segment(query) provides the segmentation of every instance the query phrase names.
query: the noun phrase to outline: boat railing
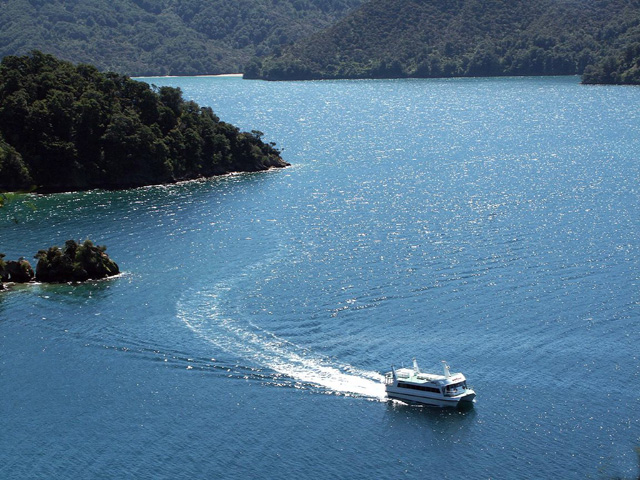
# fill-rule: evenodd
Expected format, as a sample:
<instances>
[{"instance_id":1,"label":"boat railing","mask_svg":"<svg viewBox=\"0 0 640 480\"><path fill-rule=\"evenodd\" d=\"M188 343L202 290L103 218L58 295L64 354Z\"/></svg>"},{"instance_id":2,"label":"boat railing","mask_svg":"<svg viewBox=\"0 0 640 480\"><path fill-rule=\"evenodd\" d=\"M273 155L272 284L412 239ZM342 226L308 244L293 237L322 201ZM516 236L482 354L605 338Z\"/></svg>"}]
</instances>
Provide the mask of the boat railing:
<instances>
[{"instance_id":1,"label":"boat railing","mask_svg":"<svg viewBox=\"0 0 640 480\"><path fill-rule=\"evenodd\" d=\"M394 380L393 373L390 372L385 375L384 380L385 385L390 385L394 383Z\"/></svg>"}]
</instances>

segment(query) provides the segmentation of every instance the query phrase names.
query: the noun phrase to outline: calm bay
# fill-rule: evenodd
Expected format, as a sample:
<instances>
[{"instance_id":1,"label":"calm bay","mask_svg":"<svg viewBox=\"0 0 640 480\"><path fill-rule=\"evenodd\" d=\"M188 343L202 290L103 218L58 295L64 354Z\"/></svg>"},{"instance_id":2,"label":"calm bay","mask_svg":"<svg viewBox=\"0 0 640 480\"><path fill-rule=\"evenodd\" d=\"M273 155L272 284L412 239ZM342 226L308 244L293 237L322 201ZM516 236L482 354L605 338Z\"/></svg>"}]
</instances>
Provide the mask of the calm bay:
<instances>
[{"instance_id":1,"label":"calm bay","mask_svg":"<svg viewBox=\"0 0 640 480\"><path fill-rule=\"evenodd\" d=\"M148 83L181 87L183 94L244 130L259 130L278 145L291 168L117 192L98 191L33 196L0 209L0 251L14 259L72 238L103 244L124 273L115 279L78 285L27 285L0 294L0 478L49 478L460 478L637 478L640 413L640 89L631 87L586 87L574 77L293 82L271 83L223 77L143 78ZM441 359L465 374L478 396L474 409L465 411L410 406L385 400L381 379L391 366L409 365L415 356L425 370L438 370Z\"/></svg>"}]
</instances>

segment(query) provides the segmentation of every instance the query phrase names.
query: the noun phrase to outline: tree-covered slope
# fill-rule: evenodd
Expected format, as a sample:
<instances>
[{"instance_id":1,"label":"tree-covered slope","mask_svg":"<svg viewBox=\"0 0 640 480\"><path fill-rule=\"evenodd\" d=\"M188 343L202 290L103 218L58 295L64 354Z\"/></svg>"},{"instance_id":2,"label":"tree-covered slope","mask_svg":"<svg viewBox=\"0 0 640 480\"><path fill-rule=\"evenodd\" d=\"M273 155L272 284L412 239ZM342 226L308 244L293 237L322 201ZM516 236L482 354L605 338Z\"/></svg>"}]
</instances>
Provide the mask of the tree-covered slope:
<instances>
[{"instance_id":1,"label":"tree-covered slope","mask_svg":"<svg viewBox=\"0 0 640 480\"><path fill-rule=\"evenodd\" d=\"M581 74L587 66L635 41L640 40L640 2L636 0L469 0L371 0L335 25L287 48L279 55L253 61L245 72L248 78L281 79L411 77Z\"/></svg>"},{"instance_id":2,"label":"tree-covered slope","mask_svg":"<svg viewBox=\"0 0 640 480\"><path fill-rule=\"evenodd\" d=\"M595 65L589 66L585 71L583 75L583 83L588 84L605 84L628 85L640 85L640 43L633 43L616 55L607 56Z\"/></svg>"},{"instance_id":3,"label":"tree-covered slope","mask_svg":"<svg viewBox=\"0 0 640 480\"><path fill-rule=\"evenodd\" d=\"M109 70L131 75L184 75L240 72L249 57L271 53L281 46L308 35L331 24L362 2L362 0L5 0L0 9L0 57L25 54L35 49L69 61L93 64L103 71Z\"/></svg>"},{"instance_id":4,"label":"tree-covered slope","mask_svg":"<svg viewBox=\"0 0 640 480\"><path fill-rule=\"evenodd\" d=\"M34 51L30 56L7 56L0 62L0 190L14 191L35 188L39 191L82 190L92 188L124 188L211 176L236 171L257 171L286 165L273 143L265 144L260 131L242 132L234 126L219 120L210 108L198 106L195 102L183 100L180 89L164 87L158 89L115 73L101 74L95 67L83 64L77 65Z\"/></svg>"}]
</instances>

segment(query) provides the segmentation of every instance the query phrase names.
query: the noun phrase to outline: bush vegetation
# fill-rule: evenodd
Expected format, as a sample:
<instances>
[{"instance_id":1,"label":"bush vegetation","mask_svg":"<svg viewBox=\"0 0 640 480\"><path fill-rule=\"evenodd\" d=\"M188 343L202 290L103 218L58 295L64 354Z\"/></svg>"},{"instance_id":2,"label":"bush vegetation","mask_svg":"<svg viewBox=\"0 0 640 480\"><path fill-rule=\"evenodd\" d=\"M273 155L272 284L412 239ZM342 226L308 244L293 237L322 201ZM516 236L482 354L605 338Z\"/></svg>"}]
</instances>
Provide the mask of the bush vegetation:
<instances>
[{"instance_id":1,"label":"bush vegetation","mask_svg":"<svg viewBox=\"0 0 640 480\"><path fill-rule=\"evenodd\" d=\"M2 282L26 283L31 281L35 278L38 282L51 283L79 282L91 279L99 279L120 274L118 265L106 254L106 247L95 245L88 239L81 243L69 239L62 249L55 245L46 250L41 250L33 257L38 260L35 273L28 261L21 257L18 261L4 261L5 254L0 254L0 291L3 287Z\"/></svg>"},{"instance_id":2,"label":"bush vegetation","mask_svg":"<svg viewBox=\"0 0 640 480\"><path fill-rule=\"evenodd\" d=\"M622 85L627 84L636 85L640 85L640 43L635 43L630 45L617 55L611 55L604 58L595 65L589 66L585 71L583 77L583 83L590 84L615 84Z\"/></svg>"},{"instance_id":3,"label":"bush vegetation","mask_svg":"<svg viewBox=\"0 0 640 480\"><path fill-rule=\"evenodd\" d=\"M105 246L96 246L88 239L80 244L73 240L68 240L62 250L56 246L51 247L47 250L40 250L35 257L38 261L36 268L36 280L42 282L61 282L84 281L90 279L99 279L119 274L119 266L107 256Z\"/></svg>"},{"instance_id":4,"label":"bush vegetation","mask_svg":"<svg viewBox=\"0 0 640 480\"><path fill-rule=\"evenodd\" d=\"M34 272L29 262L23 258L21 258L17 261L11 260L7 262L4 261L5 254L0 254L0 289L2 289L2 282L8 281L18 283L23 283L31 281L34 277Z\"/></svg>"},{"instance_id":5,"label":"bush vegetation","mask_svg":"<svg viewBox=\"0 0 640 480\"><path fill-rule=\"evenodd\" d=\"M3 290L4 288L3 282L6 281L5 277L5 273L6 263L4 260L5 254L1 253L0 254L0 290Z\"/></svg>"},{"instance_id":6,"label":"bush vegetation","mask_svg":"<svg viewBox=\"0 0 640 480\"><path fill-rule=\"evenodd\" d=\"M257 171L285 164L274 144L262 142L260 131L242 132L236 127L220 120L211 109L183 99L180 89L168 87L156 88L117 73L100 73L97 68L85 64L75 65L37 51L22 57L7 56L0 62L0 190L16 191L35 188L41 192L106 188L126 188L216 175L234 171Z\"/></svg>"}]
</instances>

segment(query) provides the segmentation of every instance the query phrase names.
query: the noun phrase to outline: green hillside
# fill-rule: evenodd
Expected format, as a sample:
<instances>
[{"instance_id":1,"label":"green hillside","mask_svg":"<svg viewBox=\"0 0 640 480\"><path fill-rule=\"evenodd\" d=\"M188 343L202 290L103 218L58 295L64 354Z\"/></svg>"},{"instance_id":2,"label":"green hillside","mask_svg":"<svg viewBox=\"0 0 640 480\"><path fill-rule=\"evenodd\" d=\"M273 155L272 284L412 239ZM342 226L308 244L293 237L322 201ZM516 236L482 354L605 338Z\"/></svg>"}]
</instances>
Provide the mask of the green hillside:
<instances>
[{"instance_id":1,"label":"green hillside","mask_svg":"<svg viewBox=\"0 0 640 480\"><path fill-rule=\"evenodd\" d=\"M5 0L0 11L0 57L26 54L32 50L38 50L69 61L93 64L103 71L108 70L130 75L185 75L241 72L249 57L277 52L280 47L328 26L360 4L363 0Z\"/></svg>"},{"instance_id":2,"label":"green hillside","mask_svg":"<svg viewBox=\"0 0 640 480\"><path fill-rule=\"evenodd\" d=\"M583 83L588 84L640 85L640 43L632 43L621 51L614 55L607 56L596 64L587 67L583 75Z\"/></svg>"},{"instance_id":3,"label":"green hillside","mask_svg":"<svg viewBox=\"0 0 640 480\"><path fill-rule=\"evenodd\" d=\"M627 0L464 0L372 0L331 27L284 49L281 54L253 60L245 71L245 77L267 79L370 78L582 74L587 66L595 64L640 40L640 2Z\"/></svg>"}]
</instances>

